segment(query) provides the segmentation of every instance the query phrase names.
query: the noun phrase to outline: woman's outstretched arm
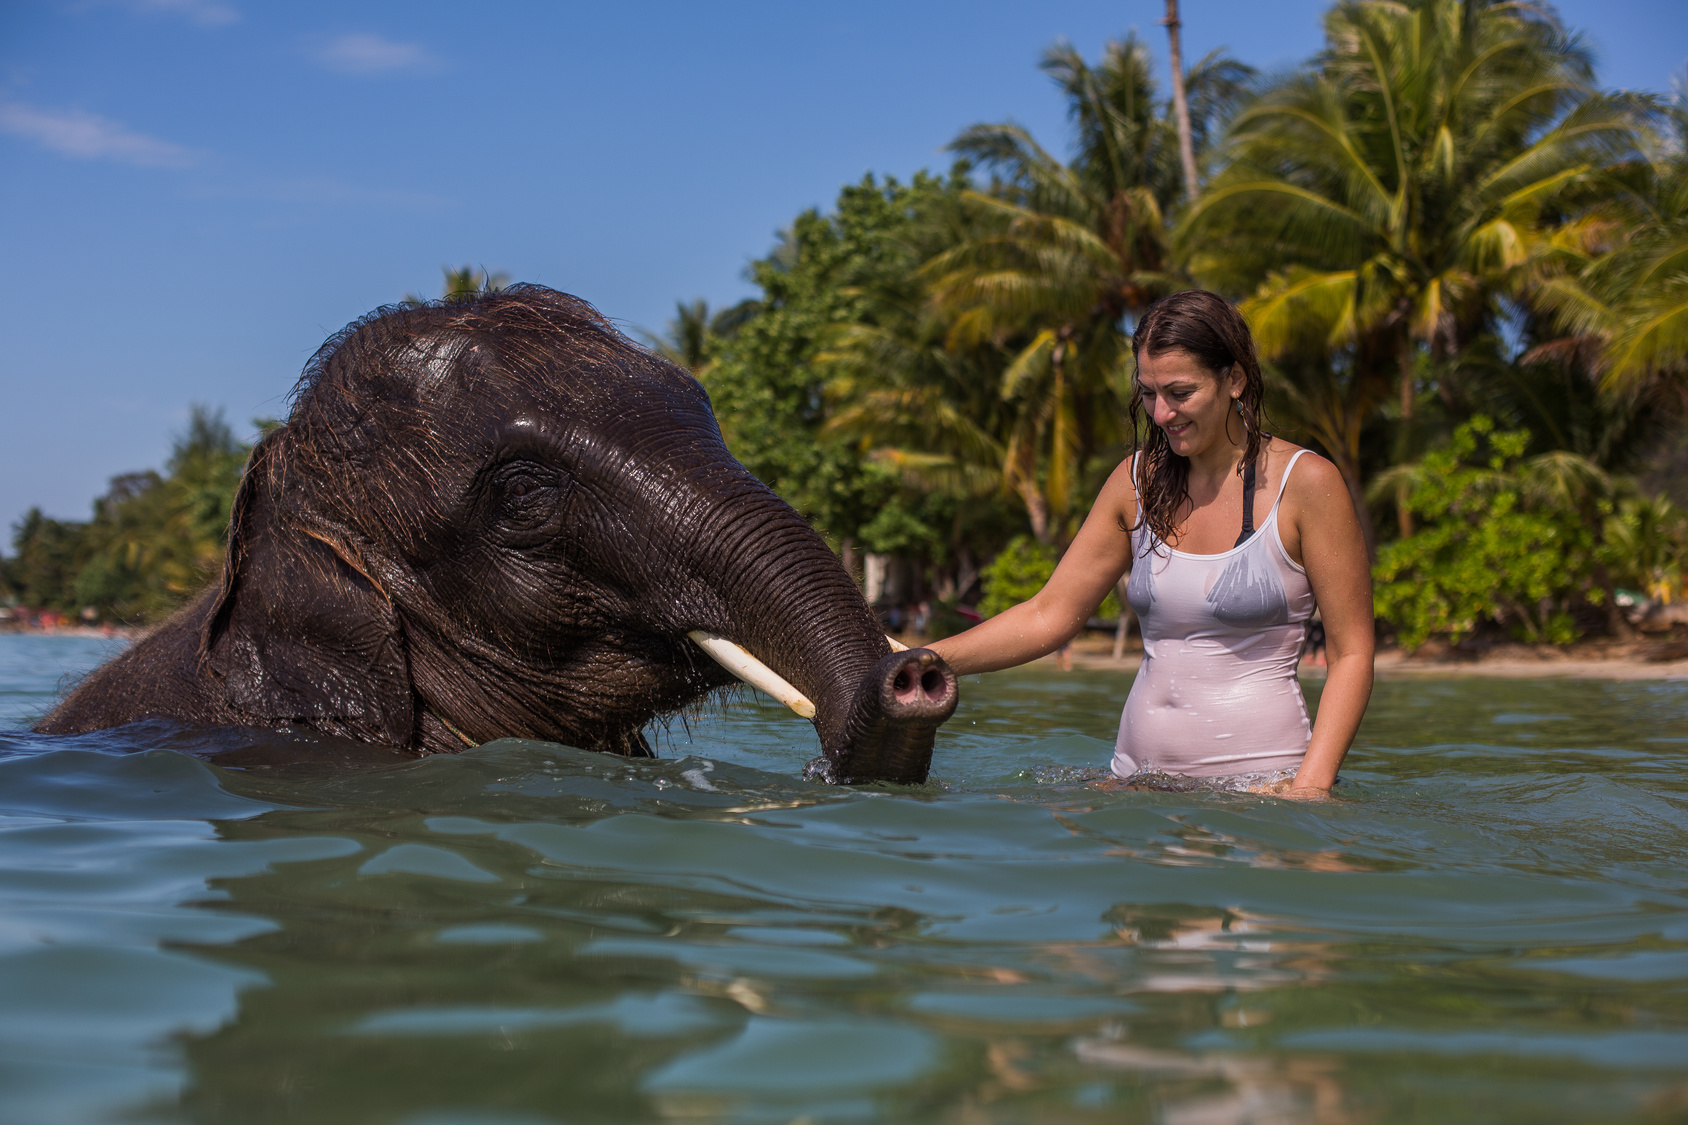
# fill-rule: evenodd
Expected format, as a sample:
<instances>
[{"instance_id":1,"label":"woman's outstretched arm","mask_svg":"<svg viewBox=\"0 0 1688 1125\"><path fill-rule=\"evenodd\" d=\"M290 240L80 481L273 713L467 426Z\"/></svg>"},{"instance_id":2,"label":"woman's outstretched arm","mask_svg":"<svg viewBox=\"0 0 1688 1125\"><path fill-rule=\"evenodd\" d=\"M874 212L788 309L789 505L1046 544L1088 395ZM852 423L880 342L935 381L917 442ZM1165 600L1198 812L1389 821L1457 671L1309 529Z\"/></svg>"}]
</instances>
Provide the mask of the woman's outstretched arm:
<instances>
[{"instance_id":1,"label":"woman's outstretched arm","mask_svg":"<svg viewBox=\"0 0 1688 1125\"><path fill-rule=\"evenodd\" d=\"M1314 797L1327 793L1356 734L1368 702L1373 684L1375 641L1371 576L1363 535L1346 486L1336 466L1321 458L1307 457L1291 479L1294 519L1299 530L1302 559L1326 630L1327 674L1309 747L1287 795Z\"/></svg>"},{"instance_id":2,"label":"woman's outstretched arm","mask_svg":"<svg viewBox=\"0 0 1688 1125\"><path fill-rule=\"evenodd\" d=\"M1019 665L1046 655L1072 639L1125 571L1130 560L1130 538L1120 525L1131 526L1136 514L1129 459L1111 474L1088 518L1047 584L1032 598L960 634L927 645L942 656L958 675L992 671Z\"/></svg>"}]
</instances>

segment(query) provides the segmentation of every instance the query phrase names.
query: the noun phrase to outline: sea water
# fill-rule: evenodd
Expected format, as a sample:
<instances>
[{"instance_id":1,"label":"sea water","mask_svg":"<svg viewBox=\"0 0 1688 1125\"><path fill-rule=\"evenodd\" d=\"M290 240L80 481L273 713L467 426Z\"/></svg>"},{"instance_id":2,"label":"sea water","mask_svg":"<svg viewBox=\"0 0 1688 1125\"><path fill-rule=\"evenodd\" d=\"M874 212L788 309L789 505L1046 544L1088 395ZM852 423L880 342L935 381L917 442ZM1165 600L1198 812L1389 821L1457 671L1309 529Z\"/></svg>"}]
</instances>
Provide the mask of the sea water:
<instances>
[{"instance_id":1,"label":"sea water","mask_svg":"<svg viewBox=\"0 0 1688 1125\"><path fill-rule=\"evenodd\" d=\"M510 739L457 755L408 762L309 736L149 725L83 737L40 738L20 728L111 647L90 639L0 636L0 1033L0 1121L9 1122L461 1123L626 1122L1281 1123L1682 1121L1688 1102L1688 683L1443 680L1381 682L1334 800L1316 805L1216 791L1140 792L1098 790L1130 674L1031 669L964 680L961 709L940 735L928 786L832 788L800 780L817 742L809 725L748 694L653 731L662 758L639 762Z\"/></svg>"}]
</instances>

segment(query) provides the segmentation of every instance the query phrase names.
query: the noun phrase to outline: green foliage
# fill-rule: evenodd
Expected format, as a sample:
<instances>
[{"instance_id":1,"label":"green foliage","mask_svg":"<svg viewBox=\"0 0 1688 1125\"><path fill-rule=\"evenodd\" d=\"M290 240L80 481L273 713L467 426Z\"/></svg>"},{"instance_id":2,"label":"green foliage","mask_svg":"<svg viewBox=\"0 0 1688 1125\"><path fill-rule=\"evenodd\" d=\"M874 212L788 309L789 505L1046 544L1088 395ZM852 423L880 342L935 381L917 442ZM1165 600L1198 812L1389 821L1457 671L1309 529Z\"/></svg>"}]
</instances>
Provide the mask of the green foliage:
<instances>
[{"instance_id":1,"label":"green foliage","mask_svg":"<svg viewBox=\"0 0 1688 1125\"><path fill-rule=\"evenodd\" d=\"M1054 548L1029 536L1020 536L1009 543L985 570L983 576L984 596L978 607L985 616L994 616L1032 597L1040 591L1055 571L1058 559Z\"/></svg>"},{"instance_id":2,"label":"green foliage","mask_svg":"<svg viewBox=\"0 0 1688 1125\"><path fill-rule=\"evenodd\" d=\"M1241 296L1263 356L1302 368L1282 398L1298 422L1321 443L1355 489L1361 485L1363 429L1385 418L1394 431L1393 460L1405 460L1424 439L1418 402L1430 380L1423 358L1460 356L1504 319L1501 296L1515 292L1533 264L1553 254L1557 234L1593 169L1634 153L1640 123L1632 105L1597 93L1589 52L1546 5L1481 3L1477 0L1413 0L1404 4L1343 0L1325 14L1326 48L1310 65L1276 77L1237 115L1227 145L1225 166L1187 216L1179 239L1190 269L1208 286ZM1471 367L1455 362L1437 370L1433 384L1444 405L1456 406Z\"/></svg>"},{"instance_id":3,"label":"green foliage","mask_svg":"<svg viewBox=\"0 0 1688 1125\"><path fill-rule=\"evenodd\" d=\"M1411 650L1434 636L1458 644L1487 623L1504 624L1525 641L1565 644L1577 639L1571 608L1580 600L1589 600L1597 547L1594 530L1574 504L1539 487L1540 473L1522 460L1531 438L1527 431L1497 431L1488 417L1479 415L1457 428L1447 447L1433 452L1402 476L1409 509L1424 521L1418 532L1384 547L1374 570L1377 615L1395 626L1399 642Z\"/></svg>"},{"instance_id":4,"label":"green foliage","mask_svg":"<svg viewBox=\"0 0 1688 1125\"><path fill-rule=\"evenodd\" d=\"M907 522L922 520L921 506L907 502L891 523L874 523L905 487L899 475L828 424L832 414L820 356L842 324L861 323L869 317L865 292L890 277L905 277L914 267L903 240L925 209L955 187L923 174L907 185L870 178L842 190L833 214L806 213L798 218L772 254L754 264L752 272L764 295L731 337L720 341L701 377L710 394L728 446L749 469L801 512L832 542L870 537L936 543L946 539L946 529L929 524L912 536Z\"/></svg>"},{"instance_id":5,"label":"green foliage","mask_svg":"<svg viewBox=\"0 0 1688 1125\"><path fill-rule=\"evenodd\" d=\"M1032 597L1040 591L1054 573L1059 560L1053 547L1039 542L1031 536L1020 536L1011 541L984 571L983 578L984 596L977 608L986 616L993 616ZM1109 592L1096 612L1103 618L1117 617L1119 610L1118 592Z\"/></svg>"},{"instance_id":6,"label":"green foliage","mask_svg":"<svg viewBox=\"0 0 1688 1125\"><path fill-rule=\"evenodd\" d=\"M1614 584L1646 591L1648 596L1668 603L1682 598L1684 591L1684 571L1688 564L1688 517L1665 497L1636 497L1625 498L1604 521L1599 556Z\"/></svg>"},{"instance_id":7,"label":"green foliage","mask_svg":"<svg viewBox=\"0 0 1688 1125\"><path fill-rule=\"evenodd\" d=\"M921 518L923 512L918 508L912 509L902 497L895 497L879 510L859 531L862 546L866 551L915 558L941 557L943 544L930 522Z\"/></svg>"},{"instance_id":8,"label":"green foliage","mask_svg":"<svg viewBox=\"0 0 1688 1125\"><path fill-rule=\"evenodd\" d=\"M1585 212L1569 223L1527 284L1531 300L1560 335L1537 350L1550 357L1590 353L1605 389L1624 392L1622 398L1634 401L1662 384L1679 383L1688 375L1688 79L1686 75L1674 99L1651 107L1657 129L1642 158L1611 169L1607 190L1596 192Z\"/></svg>"},{"instance_id":9,"label":"green foliage","mask_svg":"<svg viewBox=\"0 0 1688 1125\"><path fill-rule=\"evenodd\" d=\"M48 518L36 507L13 527L13 558L3 560L6 580L11 595L23 606L68 610L75 604L74 587L78 573L85 559L83 536L87 524Z\"/></svg>"},{"instance_id":10,"label":"green foliage","mask_svg":"<svg viewBox=\"0 0 1688 1125\"><path fill-rule=\"evenodd\" d=\"M163 475L151 470L114 477L106 494L94 502L94 519L85 523L47 519L36 509L14 527L14 557L5 565L17 598L27 606L75 614L90 606L99 618L134 623L152 622L168 615L221 569L230 510L249 447L236 439L221 415L195 405L186 431L177 437Z\"/></svg>"}]
</instances>

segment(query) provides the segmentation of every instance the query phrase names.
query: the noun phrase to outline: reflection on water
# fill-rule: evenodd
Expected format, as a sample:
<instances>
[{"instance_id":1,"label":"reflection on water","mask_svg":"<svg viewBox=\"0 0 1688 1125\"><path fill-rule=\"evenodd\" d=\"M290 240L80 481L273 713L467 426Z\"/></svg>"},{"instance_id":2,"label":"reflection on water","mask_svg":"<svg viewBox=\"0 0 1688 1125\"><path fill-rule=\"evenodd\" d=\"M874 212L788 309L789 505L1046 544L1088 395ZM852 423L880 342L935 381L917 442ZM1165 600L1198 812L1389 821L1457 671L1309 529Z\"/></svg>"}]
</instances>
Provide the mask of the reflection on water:
<instances>
[{"instance_id":1,"label":"reflection on water","mask_svg":"<svg viewBox=\"0 0 1688 1125\"><path fill-rule=\"evenodd\" d=\"M1334 802L1311 806L1234 793L1102 791L1084 780L1106 761L1127 681L1115 675L1029 670L968 682L926 788L837 790L799 780L814 735L779 709L741 698L665 733L658 761L622 761L549 745L504 740L460 756L405 763L329 740L151 725L74 740L0 735L0 1121L319 1122L832 1121L1241 1123L1427 1121L1676 1121L1688 1114L1688 743L1688 685L1677 683L1384 683ZM29 638L0 638L0 670L40 668Z\"/></svg>"}]
</instances>

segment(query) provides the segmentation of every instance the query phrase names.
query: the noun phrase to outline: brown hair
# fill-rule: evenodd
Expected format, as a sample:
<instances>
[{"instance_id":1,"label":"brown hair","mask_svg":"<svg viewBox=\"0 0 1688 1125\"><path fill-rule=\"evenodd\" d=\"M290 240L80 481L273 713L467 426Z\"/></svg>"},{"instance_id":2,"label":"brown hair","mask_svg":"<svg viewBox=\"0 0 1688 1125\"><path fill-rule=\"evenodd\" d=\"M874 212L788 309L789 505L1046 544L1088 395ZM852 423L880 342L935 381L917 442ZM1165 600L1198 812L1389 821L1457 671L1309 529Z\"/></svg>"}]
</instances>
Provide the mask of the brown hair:
<instances>
[{"instance_id":1,"label":"brown hair","mask_svg":"<svg viewBox=\"0 0 1688 1125\"><path fill-rule=\"evenodd\" d=\"M1138 364L1146 353L1150 357L1183 350L1220 379L1234 366L1241 366L1246 380L1238 402L1245 433L1245 451L1237 473L1259 456L1262 440L1261 424L1264 383L1251 332L1241 314L1223 298L1205 290L1187 290L1161 299L1151 306L1137 325L1132 341L1133 360ZM1135 381L1129 408L1133 427L1140 439L1136 483L1139 506L1138 526L1146 524L1163 543L1173 538L1178 512L1188 499L1189 460L1172 452L1165 433L1143 410L1140 385Z\"/></svg>"}]
</instances>

